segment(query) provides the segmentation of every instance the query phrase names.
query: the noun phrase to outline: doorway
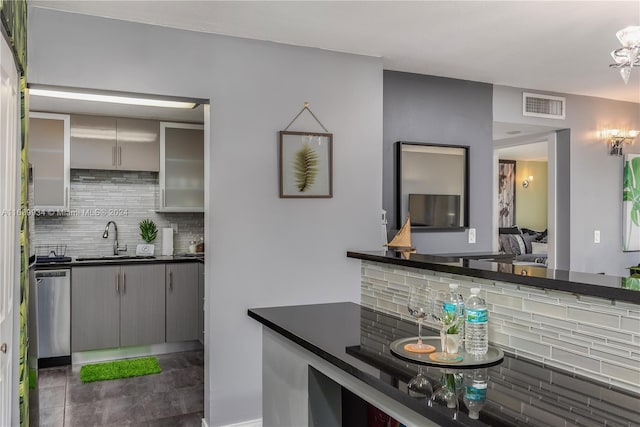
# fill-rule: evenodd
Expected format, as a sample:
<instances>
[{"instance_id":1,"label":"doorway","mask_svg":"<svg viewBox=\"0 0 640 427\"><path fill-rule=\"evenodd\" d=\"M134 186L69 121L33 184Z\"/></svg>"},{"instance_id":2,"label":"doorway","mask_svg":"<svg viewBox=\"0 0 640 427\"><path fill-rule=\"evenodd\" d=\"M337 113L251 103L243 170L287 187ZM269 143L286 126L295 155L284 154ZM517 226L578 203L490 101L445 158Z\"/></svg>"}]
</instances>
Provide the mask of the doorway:
<instances>
[{"instance_id":1,"label":"doorway","mask_svg":"<svg viewBox=\"0 0 640 427\"><path fill-rule=\"evenodd\" d=\"M210 241L207 223L209 200L208 194L209 110L209 100L196 100L198 105L190 109L181 109L115 104L30 95L30 111L70 116L71 159L68 189L61 201L63 209L34 218L31 236L34 249L54 243L59 247L66 246L66 257L98 257L119 248L128 256L138 256L137 246L143 242L139 227L141 219L152 219L158 226L154 257L160 257L168 246L163 237L164 230L171 230L173 254L183 256L200 255L190 253L190 246L198 247L201 239ZM178 425L182 420L203 419L205 347L203 300L207 292L205 264L194 257L192 262L164 263L160 274L153 276L156 282L162 281L162 313L177 315L198 313L197 328L202 335L184 337L182 325L194 325L194 316L166 323L166 341L164 319L162 326L162 342L126 346L122 326L119 337L120 346L84 351L72 348L79 340L71 340L73 367L53 368L45 372L46 386L56 387L57 382L64 383L68 392L62 394L66 400L48 401L47 417L58 414L50 408L63 406L64 423L73 418L73 411L92 411L102 419L90 418L85 424L120 424L125 413L128 421L142 422L157 420ZM77 379L80 363L142 356L155 354L163 371L156 379L149 377L149 387L123 387L132 393L137 390L148 397L129 395L120 402L106 402L111 398L105 387L97 396L90 389L102 387L98 384L83 390L82 385ZM149 140L149 124L156 126L162 153L177 171L189 171L189 177L174 177L170 183L168 168L164 169L167 186L161 187L159 171L147 166L119 167L135 157L137 164L147 164L149 154L139 148ZM173 149L170 160L168 139L172 135L192 134L199 129L203 142L201 158L191 155L193 141ZM196 309L184 309L185 298L192 304L193 299L182 293L171 311L167 303L169 293L179 288L174 284L188 282L190 289L197 289ZM93 144L97 145L115 133L117 141L114 148L109 147L105 156L97 156L102 163L97 166L86 158ZM115 289L133 295L136 275L124 272L123 266L122 275L116 279ZM166 189L200 200L201 205L177 206L170 204ZM81 158L73 156L73 139L89 141ZM126 406L120 415L99 408L120 404ZM191 175L202 167L202 178L199 182ZM152 96L142 94L126 93L131 98L147 98ZM76 88L60 88L83 92L110 93ZM114 219L119 229L111 228L108 234L105 228ZM119 309L121 320L125 305L121 296ZM43 394L61 397L49 387ZM186 186L197 187L201 198L191 197L195 190ZM41 422L59 424L60 419L48 419ZM119 134L125 135L122 146L117 138ZM127 147L131 147L130 158L125 160ZM72 330L75 311L71 306ZM113 291L113 274L108 288ZM146 291L144 300L153 300ZM110 127L110 122L116 123L115 131ZM120 133L119 120L123 125ZM161 126L168 123L175 126Z\"/></svg>"},{"instance_id":2,"label":"doorway","mask_svg":"<svg viewBox=\"0 0 640 427\"><path fill-rule=\"evenodd\" d=\"M526 125L494 122L494 250L522 255L522 259L546 262L547 268L556 268L557 262L556 235L556 187L557 175L556 130L543 126ZM510 250L507 246L509 241L514 239L503 236L512 232L522 235L523 247Z\"/></svg>"}]
</instances>

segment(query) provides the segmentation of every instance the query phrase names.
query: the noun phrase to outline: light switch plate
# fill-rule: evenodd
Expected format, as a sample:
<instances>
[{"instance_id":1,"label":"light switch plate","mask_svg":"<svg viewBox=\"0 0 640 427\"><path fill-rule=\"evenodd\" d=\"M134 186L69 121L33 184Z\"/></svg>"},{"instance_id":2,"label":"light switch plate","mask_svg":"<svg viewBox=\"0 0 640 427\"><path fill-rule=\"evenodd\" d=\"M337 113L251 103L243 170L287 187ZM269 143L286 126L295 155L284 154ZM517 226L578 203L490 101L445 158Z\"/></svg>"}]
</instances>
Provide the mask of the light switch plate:
<instances>
[{"instance_id":1,"label":"light switch plate","mask_svg":"<svg viewBox=\"0 0 640 427\"><path fill-rule=\"evenodd\" d=\"M600 243L601 239L600 232L600 230L594 230L594 243Z\"/></svg>"},{"instance_id":2,"label":"light switch plate","mask_svg":"<svg viewBox=\"0 0 640 427\"><path fill-rule=\"evenodd\" d=\"M476 242L476 229L474 228L469 228L468 231L468 243L471 244L475 244Z\"/></svg>"}]
</instances>

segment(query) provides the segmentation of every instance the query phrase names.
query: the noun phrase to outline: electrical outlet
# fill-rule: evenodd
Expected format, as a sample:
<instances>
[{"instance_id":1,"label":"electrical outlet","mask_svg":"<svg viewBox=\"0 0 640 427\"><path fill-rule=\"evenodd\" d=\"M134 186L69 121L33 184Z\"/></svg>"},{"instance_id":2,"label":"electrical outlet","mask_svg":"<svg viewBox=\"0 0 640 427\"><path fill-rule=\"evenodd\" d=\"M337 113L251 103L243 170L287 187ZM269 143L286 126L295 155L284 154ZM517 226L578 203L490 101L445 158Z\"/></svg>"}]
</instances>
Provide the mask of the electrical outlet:
<instances>
[{"instance_id":1,"label":"electrical outlet","mask_svg":"<svg viewBox=\"0 0 640 427\"><path fill-rule=\"evenodd\" d=\"M468 231L468 243L471 244L475 244L476 242L476 229L474 228L469 228Z\"/></svg>"},{"instance_id":2,"label":"electrical outlet","mask_svg":"<svg viewBox=\"0 0 640 427\"><path fill-rule=\"evenodd\" d=\"M601 239L600 232L600 230L594 230L594 243L600 243Z\"/></svg>"},{"instance_id":3,"label":"electrical outlet","mask_svg":"<svg viewBox=\"0 0 640 427\"><path fill-rule=\"evenodd\" d=\"M178 224L176 223L171 223L170 226L173 230L174 234L177 234L178 232Z\"/></svg>"}]
</instances>

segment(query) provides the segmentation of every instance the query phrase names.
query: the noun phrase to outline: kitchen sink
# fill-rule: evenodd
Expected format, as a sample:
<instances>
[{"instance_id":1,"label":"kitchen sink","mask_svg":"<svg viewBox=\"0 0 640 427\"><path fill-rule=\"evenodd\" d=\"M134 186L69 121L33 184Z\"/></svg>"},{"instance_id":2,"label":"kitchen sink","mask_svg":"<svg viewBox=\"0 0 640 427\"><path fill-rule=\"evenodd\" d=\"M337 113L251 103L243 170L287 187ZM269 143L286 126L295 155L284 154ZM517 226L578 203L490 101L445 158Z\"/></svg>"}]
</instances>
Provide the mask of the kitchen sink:
<instances>
[{"instance_id":1,"label":"kitchen sink","mask_svg":"<svg viewBox=\"0 0 640 427\"><path fill-rule=\"evenodd\" d=\"M108 256L85 257L77 257L75 261L97 261L106 260L104 261L111 260L124 260L147 259L152 259L156 258L153 256L129 255L106 255Z\"/></svg>"}]
</instances>

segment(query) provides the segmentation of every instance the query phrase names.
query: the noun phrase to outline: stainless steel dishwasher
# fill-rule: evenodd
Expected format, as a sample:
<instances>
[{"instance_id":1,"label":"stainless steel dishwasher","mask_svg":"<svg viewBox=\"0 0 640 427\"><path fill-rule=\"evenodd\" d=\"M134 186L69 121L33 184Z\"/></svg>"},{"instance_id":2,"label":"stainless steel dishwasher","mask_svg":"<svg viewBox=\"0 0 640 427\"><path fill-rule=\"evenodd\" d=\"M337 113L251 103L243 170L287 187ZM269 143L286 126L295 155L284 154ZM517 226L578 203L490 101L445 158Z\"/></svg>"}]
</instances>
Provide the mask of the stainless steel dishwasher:
<instances>
[{"instance_id":1,"label":"stainless steel dishwasher","mask_svg":"<svg viewBox=\"0 0 640 427\"><path fill-rule=\"evenodd\" d=\"M69 364L71 360L70 332L70 270L66 269L58 270L41 270L35 272L36 284L35 288L36 292L35 298L37 302L37 348L38 366L43 367L64 364Z\"/></svg>"}]
</instances>

